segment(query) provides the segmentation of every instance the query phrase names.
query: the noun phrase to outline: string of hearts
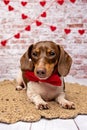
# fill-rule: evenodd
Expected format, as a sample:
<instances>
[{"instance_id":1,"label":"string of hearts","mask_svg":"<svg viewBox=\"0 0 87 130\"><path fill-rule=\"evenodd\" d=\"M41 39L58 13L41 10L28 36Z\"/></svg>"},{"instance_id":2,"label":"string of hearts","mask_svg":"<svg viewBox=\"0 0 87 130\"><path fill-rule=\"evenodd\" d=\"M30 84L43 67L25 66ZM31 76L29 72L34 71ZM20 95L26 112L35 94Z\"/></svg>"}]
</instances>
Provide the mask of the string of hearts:
<instances>
[{"instance_id":1,"label":"string of hearts","mask_svg":"<svg viewBox=\"0 0 87 130\"><path fill-rule=\"evenodd\" d=\"M64 0L56 0L57 3L61 5L64 4ZM46 0L41 1L39 2L41 6L45 6L46 2ZM21 5L24 6L26 6L28 2L26 1L21 1ZM7 5L10 3L10 0L3 0L4 4ZM71 3L75 3L77 1L75 0L69 0Z\"/></svg>"},{"instance_id":2,"label":"string of hearts","mask_svg":"<svg viewBox=\"0 0 87 130\"><path fill-rule=\"evenodd\" d=\"M23 13L21 14L21 18L22 20L31 19L31 21L34 21L30 23L32 24L27 25L24 29L23 29L16 34L13 35L14 38L19 39L20 38L20 34L24 31L31 31L31 26L34 22L35 23L37 27L42 26L40 25L45 25L49 27L52 32L56 30L57 28L57 26L52 25L48 25L48 24L41 22L43 21L38 20L40 17L45 18L47 17L47 12L54 2L56 2L61 5L64 3L64 0L55 0L57 1L52 1L52 2L47 9L44 9L46 10L42 12L36 19L37 20L33 20L29 17L25 14ZM8 5L8 11L14 11L15 10L13 6L9 5L10 1L11 0L3 0L4 3L7 7ZM8 40L12 38L12 37L9 38L0 42L2 46L5 46L6 45ZM67 28L64 29L65 34L67 34L67 35L71 33L71 29ZM46 5L46 1L44 0L45 1L41 1L39 2L40 6L44 7ZM85 29L81 29L83 30L78 30L79 34L82 35L85 33ZM25 1L21 1L21 5L24 6L26 6L28 2ZM70 0L70 2L75 3L76 0Z\"/></svg>"},{"instance_id":3,"label":"string of hearts","mask_svg":"<svg viewBox=\"0 0 87 130\"><path fill-rule=\"evenodd\" d=\"M43 12L39 15L38 16L37 18L36 17L36 20L33 20L29 17L23 13L21 15L21 19L23 20L30 19L32 21L31 24L27 25L24 29L20 30L17 34L15 34L11 37L0 42L2 46L6 46L6 45L8 41L9 40L14 37L14 38L19 39L20 38L20 34L25 31L30 31L31 29L31 25L34 23L36 23L36 26L41 26L43 23L38 20L37 19L39 19L40 17L44 17L42 18L47 17L43 15L46 13L43 13L46 12L48 9L49 11L49 9L55 1L52 1L48 8L44 9L46 10ZM10 5L9 4L10 0L4 0L2 1L6 4L4 5L8 5L8 11L14 11L14 7L13 7ZM46 1L42 2L43 1L39 2L42 7L44 7L46 3ZM21 5L24 6L25 4L24 0L23 2L22 0ZM51 29L54 29L54 26L50 26Z\"/></svg>"}]
</instances>

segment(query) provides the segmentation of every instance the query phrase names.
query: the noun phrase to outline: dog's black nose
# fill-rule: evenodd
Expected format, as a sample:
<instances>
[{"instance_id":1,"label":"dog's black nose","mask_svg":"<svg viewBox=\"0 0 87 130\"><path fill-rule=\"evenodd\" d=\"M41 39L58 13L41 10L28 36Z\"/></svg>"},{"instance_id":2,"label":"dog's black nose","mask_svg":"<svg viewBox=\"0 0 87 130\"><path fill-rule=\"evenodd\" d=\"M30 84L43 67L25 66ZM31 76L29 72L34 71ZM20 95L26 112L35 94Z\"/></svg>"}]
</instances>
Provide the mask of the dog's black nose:
<instances>
[{"instance_id":1,"label":"dog's black nose","mask_svg":"<svg viewBox=\"0 0 87 130\"><path fill-rule=\"evenodd\" d=\"M46 69L38 69L37 72L37 76L41 78L45 78L46 74Z\"/></svg>"}]
</instances>

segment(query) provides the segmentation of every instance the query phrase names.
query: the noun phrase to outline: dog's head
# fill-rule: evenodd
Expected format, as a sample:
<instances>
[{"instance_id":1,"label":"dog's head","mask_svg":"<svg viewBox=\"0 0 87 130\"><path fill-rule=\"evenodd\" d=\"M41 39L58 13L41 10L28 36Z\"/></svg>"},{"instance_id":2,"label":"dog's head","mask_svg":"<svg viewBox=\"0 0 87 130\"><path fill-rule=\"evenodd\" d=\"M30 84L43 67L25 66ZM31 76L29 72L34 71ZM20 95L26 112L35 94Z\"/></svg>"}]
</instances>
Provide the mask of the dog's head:
<instances>
[{"instance_id":1,"label":"dog's head","mask_svg":"<svg viewBox=\"0 0 87 130\"><path fill-rule=\"evenodd\" d=\"M54 43L55 42L47 41L41 41L43 42L39 42L35 44L30 45L26 53L22 56L21 61L21 69L24 70L29 70L34 71L34 74L40 79L46 79L51 76L55 69L57 68L58 72L61 76L66 76L69 72L71 66L72 60L70 56L69 56L67 52L64 51L63 47L61 47L61 46Z\"/></svg>"}]
</instances>

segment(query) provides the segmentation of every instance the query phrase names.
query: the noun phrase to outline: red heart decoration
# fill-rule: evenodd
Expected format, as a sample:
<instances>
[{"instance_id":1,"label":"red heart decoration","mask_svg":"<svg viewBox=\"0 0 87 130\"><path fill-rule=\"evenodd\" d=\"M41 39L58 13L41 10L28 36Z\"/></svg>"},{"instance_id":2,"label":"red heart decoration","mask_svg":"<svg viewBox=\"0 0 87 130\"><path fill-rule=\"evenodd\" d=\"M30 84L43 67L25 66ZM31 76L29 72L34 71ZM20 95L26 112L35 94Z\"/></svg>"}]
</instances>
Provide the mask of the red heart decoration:
<instances>
[{"instance_id":1,"label":"red heart decoration","mask_svg":"<svg viewBox=\"0 0 87 130\"><path fill-rule=\"evenodd\" d=\"M82 30L78 30L79 34L82 35L86 32L85 31L83 28Z\"/></svg>"},{"instance_id":2,"label":"red heart decoration","mask_svg":"<svg viewBox=\"0 0 87 130\"><path fill-rule=\"evenodd\" d=\"M72 31L69 29L64 29L65 33L68 34Z\"/></svg>"},{"instance_id":3,"label":"red heart decoration","mask_svg":"<svg viewBox=\"0 0 87 130\"><path fill-rule=\"evenodd\" d=\"M61 5L64 3L64 0L57 0L57 3Z\"/></svg>"},{"instance_id":4,"label":"red heart decoration","mask_svg":"<svg viewBox=\"0 0 87 130\"><path fill-rule=\"evenodd\" d=\"M2 1L6 4L4 5L8 5L10 1L11 0L4 0Z\"/></svg>"},{"instance_id":5,"label":"red heart decoration","mask_svg":"<svg viewBox=\"0 0 87 130\"><path fill-rule=\"evenodd\" d=\"M46 12L43 12L41 15L41 17L46 17L47 13L46 15Z\"/></svg>"},{"instance_id":6,"label":"red heart decoration","mask_svg":"<svg viewBox=\"0 0 87 130\"><path fill-rule=\"evenodd\" d=\"M73 3L75 3L76 0L69 0Z\"/></svg>"},{"instance_id":7,"label":"red heart decoration","mask_svg":"<svg viewBox=\"0 0 87 130\"><path fill-rule=\"evenodd\" d=\"M27 15L23 14L22 15L22 19L27 19L29 17Z\"/></svg>"},{"instance_id":8,"label":"red heart decoration","mask_svg":"<svg viewBox=\"0 0 87 130\"><path fill-rule=\"evenodd\" d=\"M26 6L27 2L23 1L21 1L21 5L24 6Z\"/></svg>"},{"instance_id":9,"label":"red heart decoration","mask_svg":"<svg viewBox=\"0 0 87 130\"><path fill-rule=\"evenodd\" d=\"M5 41L1 41L1 45L4 46L6 45L7 41L8 40L3 40Z\"/></svg>"},{"instance_id":10,"label":"red heart decoration","mask_svg":"<svg viewBox=\"0 0 87 130\"><path fill-rule=\"evenodd\" d=\"M27 26L26 26L25 30L28 31L32 30L31 29L31 26L29 25Z\"/></svg>"},{"instance_id":11,"label":"red heart decoration","mask_svg":"<svg viewBox=\"0 0 87 130\"><path fill-rule=\"evenodd\" d=\"M41 1L40 4L43 8L44 7L46 3L46 1Z\"/></svg>"},{"instance_id":12,"label":"red heart decoration","mask_svg":"<svg viewBox=\"0 0 87 130\"><path fill-rule=\"evenodd\" d=\"M9 12L10 11L13 11L14 9L15 8L10 5L8 7Z\"/></svg>"},{"instance_id":13,"label":"red heart decoration","mask_svg":"<svg viewBox=\"0 0 87 130\"><path fill-rule=\"evenodd\" d=\"M56 26L50 26L51 31L55 31L56 30Z\"/></svg>"},{"instance_id":14,"label":"red heart decoration","mask_svg":"<svg viewBox=\"0 0 87 130\"><path fill-rule=\"evenodd\" d=\"M36 19L36 24L37 26L41 26L42 24L42 22L41 22L37 20Z\"/></svg>"},{"instance_id":15,"label":"red heart decoration","mask_svg":"<svg viewBox=\"0 0 87 130\"><path fill-rule=\"evenodd\" d=\"M20 37L20 33L18 33L13 36L17 39L21 38Z\"/></svg>"}]
</instances>

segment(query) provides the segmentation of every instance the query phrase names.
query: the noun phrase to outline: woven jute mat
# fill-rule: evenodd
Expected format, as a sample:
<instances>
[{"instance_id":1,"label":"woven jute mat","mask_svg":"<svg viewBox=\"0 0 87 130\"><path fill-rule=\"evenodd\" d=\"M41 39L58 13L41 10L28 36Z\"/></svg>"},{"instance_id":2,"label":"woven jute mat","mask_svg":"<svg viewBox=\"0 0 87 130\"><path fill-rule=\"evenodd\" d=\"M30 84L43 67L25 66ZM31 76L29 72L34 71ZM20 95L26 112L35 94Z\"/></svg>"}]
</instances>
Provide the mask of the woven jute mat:
<instances>
[{"instance_id":1,"label":"woven jute mat","mask_svg":"<svg viewBox=\"0 0 87 130\"><path fill-rule=\"evenodd\" d=\"M43 117L49 119L58 118L67 119L76 117L79 114L87 114L87 88L86 86L82 86L78 84L66 83L66 88L65 86L66 94L66 95L69 100L74 102L76 108L73 110L63 109L65 108L60 107L60 105L53 101L49 102L48 103L50 107L48 110L38 110L36 109L34 104L30 102L26 94L26 90L17 91L15 90L16 84L15 80L13 81L12 81L7 80L0 82L0 122L9 123L14 123L18 121L24 121L31 122L40 120L42 116Z\"/></svg>"}]
</instances>

